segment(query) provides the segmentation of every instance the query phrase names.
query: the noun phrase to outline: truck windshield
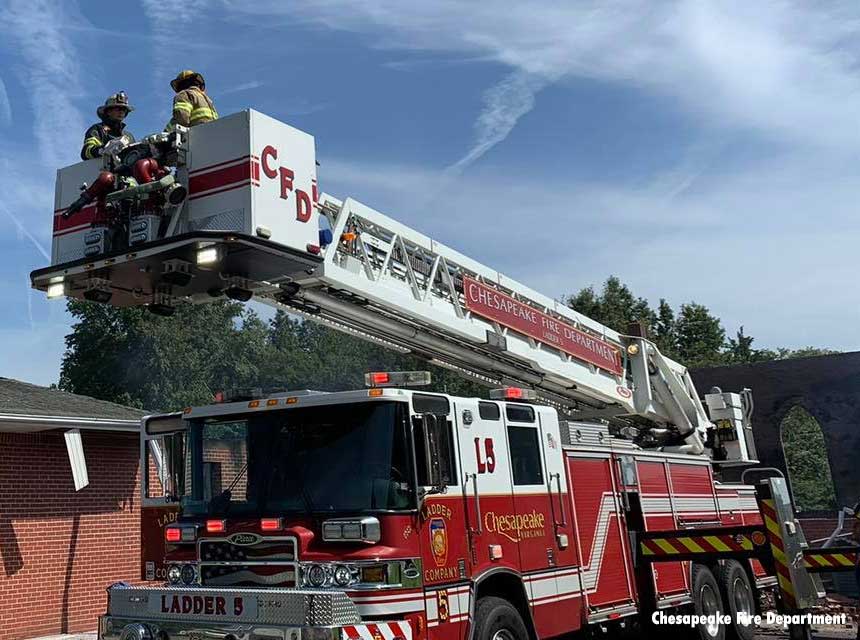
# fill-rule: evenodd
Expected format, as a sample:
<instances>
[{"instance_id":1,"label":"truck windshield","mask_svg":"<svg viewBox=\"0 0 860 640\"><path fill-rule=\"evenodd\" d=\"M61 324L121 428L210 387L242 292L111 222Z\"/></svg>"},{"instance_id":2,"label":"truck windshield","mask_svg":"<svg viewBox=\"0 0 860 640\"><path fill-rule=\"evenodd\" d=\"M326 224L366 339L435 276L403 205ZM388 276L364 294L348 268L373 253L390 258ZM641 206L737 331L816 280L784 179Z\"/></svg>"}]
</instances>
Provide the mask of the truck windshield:
<instances>
[{"instance_id":1,"label":"truck windshield","mask_svg":"<svg viewBox=\"0 0 860 640\"><path fill-rule=\"evenodd\" d=\"M190 515L271 514L282 512L353 512L414 509L415 499L406 428L406 408L401 402L366 402L262 412L255 414L216 420L208 419L191 422L190 437L191 492L182 501L184 512Z\"/></svg>"}]
</instances>

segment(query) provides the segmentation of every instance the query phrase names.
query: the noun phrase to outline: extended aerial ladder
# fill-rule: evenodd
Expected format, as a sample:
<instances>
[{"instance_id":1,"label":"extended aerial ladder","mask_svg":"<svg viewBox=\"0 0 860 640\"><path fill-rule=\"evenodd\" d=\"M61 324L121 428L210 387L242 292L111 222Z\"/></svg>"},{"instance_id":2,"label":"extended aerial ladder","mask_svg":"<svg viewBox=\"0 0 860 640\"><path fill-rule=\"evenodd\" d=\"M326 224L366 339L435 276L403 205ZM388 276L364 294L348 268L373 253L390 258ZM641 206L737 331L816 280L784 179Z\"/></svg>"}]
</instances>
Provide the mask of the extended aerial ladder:
<instances>
[{"instance_id":1,"label":"extended aerial ladder","mask_svg":"<svg viewBox=\"0 0 860 640\"><path fill-rule=\"evenodd\" d=\"M703 453L705 432L712 425L685 367L663 356L654 344L641 335L623 335L495 271L353 199L342 201L323 193L318 208L332 230L335 241L325 252L322 265L311 275L259 293L261 299L274 301L293 311L369 339L381 340L493 386L511 384L535 388L543 398L575 417L617 419L620 430L647 445L674 444L680 452ZM739 411L732 414L732 442L744 442L743 456L738 447L733 462L752 461L742 399L736 395L728 402L715 394L713 405L728 418L732 402Z\"/></svg>"},{"instance_id":2,"label":"extended aerial ladder","mask_svg":"<svg viewBox=\"0 0 860 640\"><path fill-rule=\"evenodd\" d=\"M182 302L204 302L224 293L238 300L253 296L331 326L412 353L492 385L511 384L530 387L570 416L612 420L618 431L646 446L659 446L701 455L710 436L715 459L726 464L748 464L756 460L748 427L749 397L718 393L707 400L719 428L715 430L685 367L665 357L644 335L623 335L352 199L341 200L317 193L312 138L252 110L138 146L116 156L132 166L148 155L176 163L175 179L187 182L188 201L178 206L171 198L169 224L159 223L158 199L138 199L143 186L120 188L92 207L93 216L68 215L76 184L99 170L95 159L59 171L55 217L54 266L32 273L35 288L121 305L143 305L164 314ZM123 219L129 242L120 243L107 227ZM292 200L297 214L285 221L282 205L292 214ZM110 170L121 176L124 166L117 162ZM143 228L150 233L136 236L132 230Z\"/></svg>"}]
</instances>

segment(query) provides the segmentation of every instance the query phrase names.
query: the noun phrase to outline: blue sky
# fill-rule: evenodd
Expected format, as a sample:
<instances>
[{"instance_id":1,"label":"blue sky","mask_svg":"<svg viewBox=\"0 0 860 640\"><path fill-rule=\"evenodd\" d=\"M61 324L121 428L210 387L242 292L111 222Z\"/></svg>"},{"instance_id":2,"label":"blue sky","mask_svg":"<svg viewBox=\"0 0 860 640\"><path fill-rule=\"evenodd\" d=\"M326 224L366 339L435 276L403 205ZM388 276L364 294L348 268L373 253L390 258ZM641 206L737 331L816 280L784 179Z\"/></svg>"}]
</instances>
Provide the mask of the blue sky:
<instances>
[{"instance_id":1,"label":"blue sky","mask_svg":"<svg viewBox=\"0 0 860 640\"><path fill-rule=\"evenodd\" d=\"M95 107L115 90L126 90L137 109L127 123L138 136L161 128L170 116L169 79L184 67L202 71L221 114L252 107L316 135L322 189L339 196L353 196L554 297L615 275L655 303L662 296L675 305L692 300L708 305L731 333L742 323L760 346L857 348L860 215L856 215L860 152L860 9L855 2L624 1L580 0L576 3L483 1L311 0L241 2L190 0L169 7L156 0L134 2L3 0L0 4L0 370L0 375L46 384L56 380L70 320L61 301L48 301L28 288L28 271L44 265L49 250L54 171L76 160L84 129L95 120Z\"/></svg>"}]
</instances>

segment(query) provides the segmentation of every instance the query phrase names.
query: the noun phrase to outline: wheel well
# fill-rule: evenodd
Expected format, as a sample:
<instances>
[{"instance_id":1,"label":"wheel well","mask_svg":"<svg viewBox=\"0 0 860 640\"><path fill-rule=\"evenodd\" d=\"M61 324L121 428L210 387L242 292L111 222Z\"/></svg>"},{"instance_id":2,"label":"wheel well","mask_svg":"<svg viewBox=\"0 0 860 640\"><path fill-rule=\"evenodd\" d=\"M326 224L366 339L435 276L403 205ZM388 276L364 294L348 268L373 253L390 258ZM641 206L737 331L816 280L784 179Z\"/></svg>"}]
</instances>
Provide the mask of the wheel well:
<instances>
[{"instance_id":1,"label":"wheel well","mask_svg":"<svg viewBox=\"0 0 860 640\"><path fill-rule=\"evenodd\" d=\"M530 609L521 577L505 571L500 571L479 580L476 589L475 604L484 596L494 596L504 599L516 608L522 619L528 631L531 640L537 640L536 632L534 626Z\"/></svg>"}]
</instances>

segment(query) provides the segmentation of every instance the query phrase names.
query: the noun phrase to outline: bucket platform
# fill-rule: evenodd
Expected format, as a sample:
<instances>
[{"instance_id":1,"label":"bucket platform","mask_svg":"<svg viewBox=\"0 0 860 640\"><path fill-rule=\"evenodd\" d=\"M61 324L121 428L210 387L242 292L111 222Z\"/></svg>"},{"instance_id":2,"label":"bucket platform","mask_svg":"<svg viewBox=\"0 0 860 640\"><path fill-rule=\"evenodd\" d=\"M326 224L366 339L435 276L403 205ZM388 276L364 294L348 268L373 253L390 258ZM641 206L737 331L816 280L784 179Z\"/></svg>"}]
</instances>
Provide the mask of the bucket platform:
<instances>
[{"instance_id":1,"label":"bucket platform","mask_svg":"<svg viewBox=\"0 0 860 640\"><path fill-rule=\"evenodd\" d=\"M136 143L113 145L102 158L81 162L59 170L56 182L51 265L31 273L32 286L55 298L60 295L123 306L149 305L165 311L181 301L193 302L223 295L242 300L258 291L312 275L322 261L321 248L327 236L320 232L314 137L250 109L210 123L150 136Z\"/></svg>"}]
</instances>

